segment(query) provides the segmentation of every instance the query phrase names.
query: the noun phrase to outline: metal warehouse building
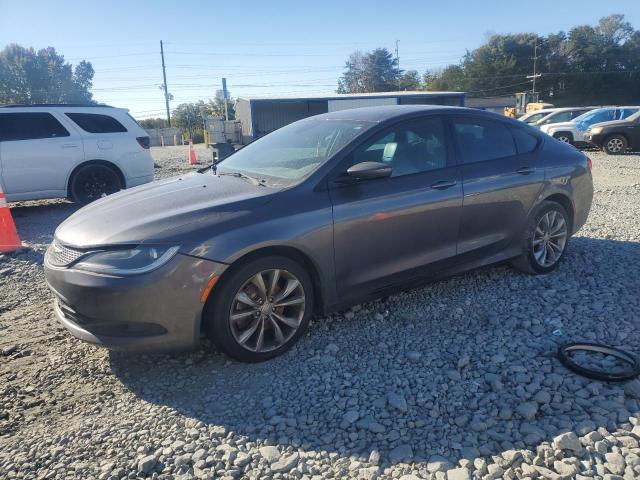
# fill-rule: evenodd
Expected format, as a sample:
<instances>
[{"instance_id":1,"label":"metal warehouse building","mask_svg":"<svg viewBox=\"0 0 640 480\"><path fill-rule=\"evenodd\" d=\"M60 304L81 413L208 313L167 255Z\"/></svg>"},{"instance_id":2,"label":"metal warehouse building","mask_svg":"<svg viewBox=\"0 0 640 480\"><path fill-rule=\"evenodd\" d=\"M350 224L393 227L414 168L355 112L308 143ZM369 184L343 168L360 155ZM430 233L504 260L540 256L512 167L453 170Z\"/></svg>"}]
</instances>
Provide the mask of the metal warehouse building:
<instances>
[{"instance_id":1,"label":"metal warehouse building","mask_svg":"<svg viewBox=\"0 0 640 480\"><path fill-rule=\"evenodd\" d=\"M461 92L442 92L402 91L400 92L389 92L358 94L345 94L329 96L283 97L239 97L235 105L236 119L241 122L242 128L243 143L246 143L288 124L306 117L339 110L370 106L416 104L435 105L464 106L465 94Z\"/></svg>"}]
</instances>

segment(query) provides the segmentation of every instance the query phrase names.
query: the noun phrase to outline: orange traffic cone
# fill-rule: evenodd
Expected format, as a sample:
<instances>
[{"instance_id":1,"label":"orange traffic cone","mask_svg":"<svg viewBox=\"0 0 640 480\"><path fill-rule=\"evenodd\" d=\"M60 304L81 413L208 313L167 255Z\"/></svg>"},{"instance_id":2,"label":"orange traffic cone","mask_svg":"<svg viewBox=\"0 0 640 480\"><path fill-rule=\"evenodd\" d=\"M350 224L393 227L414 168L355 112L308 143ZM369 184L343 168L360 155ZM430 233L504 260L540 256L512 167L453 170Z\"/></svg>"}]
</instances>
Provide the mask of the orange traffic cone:
<instances>
[{"instance_id":1,"label":"orange traffic cone","mask_svg":"<svg viewBox=\"0 0 640 480\"><path fill-rule=\"evenodd\" d=\"M20 249L22 245L19 237L7 202L4 194L0 187L0 252L11 252Z\"/></svg>"},{"instance_id":2,"label":"orange traffic cone","mask_svg":"<svg viewBox=\"0 0 640 480\"><path fill-rule=\"evenodd\" d=\"M192 139L190 139L189 142L189 161L191 165L195 165L198 162L196 153L193 144Z\"/></svg>"}]
</instances>

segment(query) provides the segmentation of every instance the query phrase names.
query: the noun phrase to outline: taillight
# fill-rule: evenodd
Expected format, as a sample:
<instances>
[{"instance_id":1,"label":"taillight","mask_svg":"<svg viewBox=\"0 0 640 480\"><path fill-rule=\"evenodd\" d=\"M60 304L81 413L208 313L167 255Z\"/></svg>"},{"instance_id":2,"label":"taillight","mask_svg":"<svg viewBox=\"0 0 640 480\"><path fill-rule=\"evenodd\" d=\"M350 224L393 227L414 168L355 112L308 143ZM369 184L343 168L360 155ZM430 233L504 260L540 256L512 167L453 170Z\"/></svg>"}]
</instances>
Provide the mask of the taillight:
<instances>
[{"instance_id":1,"label":"taillight","mask_svg":"<svg viewBox=\"0 0 640 480\"><path fill-rule=\"evenodd\" d=\"M142 136L144 137L136 137L136 139L140 146L145 149L149 149L150 147L150 137L146 136Z\"/></svg>"},{"instance_id":2,"label":"taillight","mask_svg":"<svg viewBox=\"0 0 640 480\"><path fill-rule=\"evenodd\" d=\"M587 164L590 171L592 170L592 161L590 157L587 157Z\"/></svg>"}]
</instances>

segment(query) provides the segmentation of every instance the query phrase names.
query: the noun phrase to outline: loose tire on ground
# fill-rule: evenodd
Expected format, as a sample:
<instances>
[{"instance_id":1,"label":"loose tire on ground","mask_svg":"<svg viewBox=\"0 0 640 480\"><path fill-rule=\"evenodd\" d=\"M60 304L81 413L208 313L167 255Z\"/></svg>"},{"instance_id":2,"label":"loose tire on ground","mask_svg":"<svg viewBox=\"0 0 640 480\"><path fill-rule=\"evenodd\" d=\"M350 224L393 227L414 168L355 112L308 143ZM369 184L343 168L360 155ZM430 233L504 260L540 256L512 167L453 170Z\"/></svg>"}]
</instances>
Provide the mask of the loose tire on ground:
<instances>
[{"instance_id":1,"label":"loose tire on ground","mask_svg":"<svg viewBox=\"0 0 640 480\"><path fill-rule=\"evenodd\" d=\"M313 313L314 299L313 284L309 275L297 262L282 256L268 256L253 260L232 269L214 289L203 314L204 328L208 336L219 349L234 359L245 362L261 362L277 356L290 349L305 332ZM300 307L299 299L303 296L303 311L296 310ZM264 335L262 342L258 344L261 328ZM283 306L286 302L298 302ZM258 274L263 280L257 279Z\"/></svg>"},{"instance_id":2,"label":"loose tire on ground","mask_svg":"<svg viewBox=\"0 0 640 480\"><path fill-rule=\"evenodd\" d=\"M609 155L618 155L623 154L627 151L628 145L627 139L623 135L615 134L606 138L603 144L602 148L605 153Z\"/></svg>"},{"instance_id":3,"label":"loose tire on ground","mask_svg":"<svg viewBox=\"0 0 640 480\"><path fill-rule=\"evenodd\" d=\"M70 182L70 188L71 198L76 202L85 205L105 196L121 190L124 186L118 174L114 169L102 164L90 164L80 168L73 176Z\"/></svg>"},{"instance_id":4,"label":"loose tire on ground","mask_svg":"<svg viewBox=\"0 0 640 480\"><path fill-rule=\"evenodd\" d=\"M512 265L523 272L535 275L548 273L556 269L566 253L571 233L571 226L570 217L565 208L558 203L551 201L543 201L534 211L528 221L523 237L523 254L512 261ZM540 257L541 246L540 239L554 256L547 257L551 263L541 262ZM545 229L543 218L552 219L553 225L549 227L549 235L542 233ZM564 224L565 234L563 240L560 236L562 223ZM561 246L560 252L556 248L557 244Z\"/></svg>"}]
</instances>

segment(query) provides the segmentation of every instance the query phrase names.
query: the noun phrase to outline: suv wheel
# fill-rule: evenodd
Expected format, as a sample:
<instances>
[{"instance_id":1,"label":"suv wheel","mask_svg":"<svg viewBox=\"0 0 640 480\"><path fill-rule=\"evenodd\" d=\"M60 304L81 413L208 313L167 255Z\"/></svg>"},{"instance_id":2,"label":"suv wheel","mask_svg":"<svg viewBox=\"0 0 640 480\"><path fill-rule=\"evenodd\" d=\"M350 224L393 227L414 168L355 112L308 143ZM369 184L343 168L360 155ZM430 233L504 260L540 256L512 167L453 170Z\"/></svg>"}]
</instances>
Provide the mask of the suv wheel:
<instances>
[{"instance_id":1,"label":"suv wheel","mask_svg":"<svg viewBox=\"0 0 640 480\"><path fill-rule=\"evenodd\" d=\"M524 237L523 254L511 262L515 267L527 273L534 274L542 274L550 272L556 268L564 255L570 238L570 218L564 207L556 202L546 201L540 205L529 219Z\"/></svg>"},{"instance_id":2,"label":"suv wheel","mask_svg":"<svg viewBox=\"0 0 640 480\"><path fill-rule=\"evenodd\" d=\"M573 136L571 133L567 132L560 132L553 135L554 138L564 143L567 143L573 145Z\"/></svg>"},{"instance_id":3,"label":"suv wheel","mask_svg":"<svg viewBox=\"0 0 640 480\"><path fill-rule=\"evenodd\" d=\"M123 188L122 183L117 173L111 168L105 165L99 164L91 164L80 168L74 175L70 183L70 190L72 199L76 202L85 205L107 195L117 192Z\"/></svg>"},{"instance_id":4,"label":"suv wheel","mask_svg":"<svg viewBox=\"0 0 640 480\"><path fill-rule=\"evenodd\" d=\"M603 148L604 152L610 155L617 155L625 153L627 149L628 145L627 141L625 137L621 135L611 135L604 140Z\"/></svg>"},{"instance_id":5,"label":"suv wheel","mask_svg":"<svg viewBox=\"0 0 640 480\"><path fill-rule=\"evenodd\" d=\"M260 362L277 356L288 350L306 332L313 309L314 301L313 285L308 274L297 262L285 257L270 256L249 262L235 270L223 283L213 297L204 314L205 328L208 335L218 348L228 355L240 361L249 362Z\"/></svg>"}]
</instances>

